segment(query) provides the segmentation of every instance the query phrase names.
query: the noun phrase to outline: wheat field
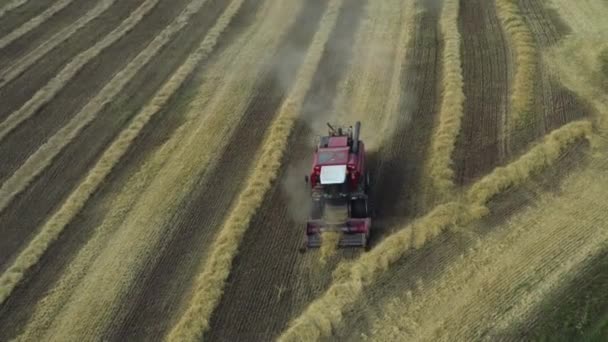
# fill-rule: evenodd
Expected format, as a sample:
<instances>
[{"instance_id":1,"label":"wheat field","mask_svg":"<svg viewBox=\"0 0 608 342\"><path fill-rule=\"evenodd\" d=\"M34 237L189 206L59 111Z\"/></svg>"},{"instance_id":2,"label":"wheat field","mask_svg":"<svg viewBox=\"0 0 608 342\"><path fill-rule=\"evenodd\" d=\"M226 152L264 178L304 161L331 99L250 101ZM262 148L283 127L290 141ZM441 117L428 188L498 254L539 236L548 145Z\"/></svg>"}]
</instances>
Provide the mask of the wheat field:
<instances>
[{"instance_id":1,"label":"wheat field","mask_svg":"<svg viewBox=\"0 0 608 342\"><path fill-rule=\"evenodd\" d=\"M361 341L604 340L608 335L608 161L608 2L601 0L120 0L0 0L0 341L307 341L336 340ZM302 176L309 172L315 138L326 133L326 122L350 125L360 120L372 179L370 198L375 212L369 249L335 249L339 237L328 233L321 248L300 253L310 198Z\"/></svg>"}]
</instances>

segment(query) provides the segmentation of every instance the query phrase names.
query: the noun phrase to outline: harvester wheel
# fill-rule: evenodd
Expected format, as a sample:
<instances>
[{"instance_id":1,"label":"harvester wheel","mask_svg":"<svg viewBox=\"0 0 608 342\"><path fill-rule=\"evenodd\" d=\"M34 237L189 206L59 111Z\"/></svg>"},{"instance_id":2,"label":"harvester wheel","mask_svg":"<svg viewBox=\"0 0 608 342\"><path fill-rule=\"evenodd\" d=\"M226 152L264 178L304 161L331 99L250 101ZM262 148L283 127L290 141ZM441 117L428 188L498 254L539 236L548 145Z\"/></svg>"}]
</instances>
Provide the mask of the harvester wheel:
<instances>
[{"instance_id":1,"label":"harvester wheel","mask_svg":"<svg viewBox=\"0 0 608 342\"><path fill-rule=\"evenodd\" d=\"M367 218L368 216L368 209L367 200L365 199L357 199L351 201L351 209L352 217L355 218Z\"/></svg>"}]
</instances>

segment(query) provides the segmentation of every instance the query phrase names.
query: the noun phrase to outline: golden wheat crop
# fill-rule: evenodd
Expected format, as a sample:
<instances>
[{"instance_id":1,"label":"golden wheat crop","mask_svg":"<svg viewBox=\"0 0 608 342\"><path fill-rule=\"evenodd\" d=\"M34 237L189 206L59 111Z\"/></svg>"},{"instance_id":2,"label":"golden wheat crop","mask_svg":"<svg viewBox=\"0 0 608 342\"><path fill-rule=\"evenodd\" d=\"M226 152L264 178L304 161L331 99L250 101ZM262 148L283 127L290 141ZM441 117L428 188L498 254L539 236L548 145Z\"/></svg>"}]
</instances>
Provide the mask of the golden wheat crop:
<instances>
[{"instance_id":1,"label":"golden wheat crop","mask_svg":"<svg viewBox=\"0 0 608 342\"><path fill-rule=\"evenodd\" d=\"M146 0L126 19L115 29L94 45L74 58L52 79L42 88L37 91L21 108L10 114L8 118L0 123L0 142L24 121L31 117L47 103L51 101L59 92L66 85L72 80L85 65L133 29L141 20L145 16L157 5L160 0Z\"/></svg>"}]
</instances>

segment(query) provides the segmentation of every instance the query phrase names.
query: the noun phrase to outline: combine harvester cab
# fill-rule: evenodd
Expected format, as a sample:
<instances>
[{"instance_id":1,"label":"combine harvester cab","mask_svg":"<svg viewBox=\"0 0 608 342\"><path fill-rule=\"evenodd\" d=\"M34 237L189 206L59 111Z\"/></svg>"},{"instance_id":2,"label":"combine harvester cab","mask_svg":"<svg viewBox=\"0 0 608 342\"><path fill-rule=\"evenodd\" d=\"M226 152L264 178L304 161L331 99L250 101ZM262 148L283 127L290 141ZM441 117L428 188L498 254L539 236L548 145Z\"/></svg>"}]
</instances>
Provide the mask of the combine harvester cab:
<instances>
[{"instance_id":1,"label":"combine harvester cab","mask_svg":"<svg viewBox=\"0 0 608 342\"><path fill-rule=\"evenodd\" d=\"M323 233L328 231L341 232L339 247L367 247L370 235L371 223L371 218L368 193L369 187L369 175L366 168L365 149L363 142L359 140L360 122L356 122L355 127L341 128L334 128L329 123L329 135L321 137L314 153L311 173L305 179L311 190L311 210L306 229L306 247L320 247Z\"/></svg>"}]
</instances>

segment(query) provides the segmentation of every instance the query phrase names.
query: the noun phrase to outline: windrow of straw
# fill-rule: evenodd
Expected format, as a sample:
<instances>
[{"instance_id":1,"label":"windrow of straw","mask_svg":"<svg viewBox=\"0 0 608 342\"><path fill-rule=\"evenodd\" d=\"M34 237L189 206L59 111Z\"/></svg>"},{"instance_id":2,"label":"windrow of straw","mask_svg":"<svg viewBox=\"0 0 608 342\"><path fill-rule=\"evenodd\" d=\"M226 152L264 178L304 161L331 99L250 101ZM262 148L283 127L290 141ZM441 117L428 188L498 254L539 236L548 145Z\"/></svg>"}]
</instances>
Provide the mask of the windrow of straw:
<instances>
[{"instance_id":1,"label":"windrow of straw","mask_svg":"<svg viewBox=\"0 0 608 342\"><path fill-rule=\"evenodd\" d=\"M7 3L2 7L0 9L0 18L1 18L7 13L27 3L30 0L12 0Z\"/></svg>"},{"instance_id":2,"label":"windrow of straw","mask_svg":"<svg viewBox=\"0 0 608 342\"><path fill-rule=\"evenodd\" d=\"M160 112L172 96L180 87L200 62L208 57L213 51L220 36L228 26L241 7L243 0L236 0L229 5L196 50L190 54L181 66L177 70L163 85L148 103L133 119L128 126L124 129L103 154L89 173L61 206L44 225L38 234L19 255L14 262L0 278L0 304L4 302L21 280L29 269L36 264L50 245L80 211L90 197L98 188L124 155L143 129L153 116Z\"/></svg>"},{"instance_id":3,"label":"windrow of straw","mask_svg":"<svg viewBox=\"0 0 608 342\"><path fill-rule=\"evenodd\" d=\"M230 272L232 261L254 214L277 176L290 134L303 105L305 97L308 92L324 51L328 39L336 24L339 13L343 4L343 0L331 0L320 22L320 26L313 39L290 93L281 106L262 147L260 157L235 205L215 241L201 273L196 281L192 299L188 307L166 338L171 341L186 341L199 340L208 327L210 318L222 295L225 282Z\"/></svg>"},{"instance_id":4,"label":"windrow of straw","mask_svg":"<svg viewBox=\"0 0 608 342\"><path fill-rule=\"evenodd\" d=\"M515 73L512 85L510 112L511 114L509 127L518 130L530 124L533 119L531 112L531 107L533 103L535 74L537 66L537 48L532 35L521 13L516 0L497 0L497 14L510 41L514 50L515 68Z\"/></svg>"},{"instance_id":5,"label":"windrow of straw","mask_svg":"<svg viewBox=\"0 0 608 342\"><path fill-rule=\"evenodd\" d=\"M13 31L9 33L0 39L0 49L4 48L27 33L33 30L38 27L50 18L63 9L72 3L75 0L59 0L53 4L39 15L31 19Z\"/></svg>"},{"instance_id":6,"label":"windrow of straw","mask_svg":"<svg viewBox=\"0 0 608 342\"><path fill-rule=\"evenodd\" d=\"M129 32L158 4L160 0L146 0L126 19L116 28L93 46L78 55L73 59L52 79L43 87L36 92L22 107L14 112L4 121L0 123L0 142L24 121L31 117L46 104L52 100L72 79L85 65L96 57L103 51L119 40Z\"/></svg>"},{"instance_id":7,"label":"windrow of straw","mask_svg":"<svg viewBox=\"0 0 608 342\"><path fill-rule=\"evenodd\" d=\"M459 0L446 0L443 7L439 23L444 42L443 57L442 86L442 98L438 125L434 134L430 151L429 164L429 172L433 184L432 188L440 195L447 195L451 193L454 187L453 179L454 173L452 166L452 155L461 127L461 122L464 115L464 105L465 97L463 89L463 77L460 46L461 46L461 36L458 30Z\"/></svg>"},{"instance_id":8,"label":"windrow of straw","mask_svg":"<svg viewBox=\"0 0 608 342\"><path fill-rule=\"evenodd\" d=\"M73 23L61 30L26 54L11 65L6 67L4 71L0 73L0 88L19 76L50 51L54 49L60 44L67 40L76 32L92 21L114 4L117 0L102 0L94 7L78 19Z\"/></svg>"},{"instance_id":9,"label":"windrow of straw","mask_svg":"<svg viewBox=\"0 0 608 342\"><path fill-rule=\"evenodd\" d=\"M155 264L160 256L156 251L162 240L172 236L177 228L171 221L176 210L191 193L191 189L208 177L216 162L220 159L244 114L264 69L256 66L263 65L283 40L291 19L275 24L276 18L295 18L296 9L292 2L277 7L272 1L265 1L257 11L253 24L235 38L227 40L225 49L206 63L204 70L195 71L203 82L192 92L193 99L184 88L171 104L172 111L186 104L182 121L165 143L147 157L141 164L131 165L136 168L120 186L121 191L109 196L105 205L107 209L102 222L93 228L93 233L70 262L48 295L34 306L29 321L19 340L24 341L49 339L48 335L61 340L61 336L97 336L97 331L103 332L109 323L124 311L120 308L131 289L139 284L145 264ZM103 310L93 309L102 303Z\"/></svg>"},{"instance_id":10,"label":"windrow of straw","mask_svg":"<svg viewBox=\"0 0 608 342\"><path fill-rule=\"evenodd\" d=\"M144 66L152 60L163 47L171 41L174 36L186 26L189 20L204 4L207 0L196 0L189 6L169 25L143 50L119 72L63 127L33 153L24 163L0 188L0 212L6 208L13 198L27 188L30 183L49 166L57 155L88 125L93 121L106 105L112 101Z\"/></svg>"},{"instance_id":11,"label":"windrow of straw","mask_svg":"<svg viewBox=\"0 0 608 342\"><path fill-rule=\"evenodd\" d=\"M460 225L465 225L489 213L486 206L490 199L509 187L521 184L534 174L553 163L559 158L561 152L575 142L584 137L589 138L592 132L592 127L590 121L577 121L566 125L550 133L544 140L514 162L504 167L498 168L469 189L462 200L439 205L427 215L417 220L398 232L388 237L368 253L363 254L359 259L335 271L335 280L324 295L310 304L300 316L291 322L290 326L280 337L280 341L318 340L322 336L329 336L341 322L346 309L362 295L364 287L371 285L380 274L388 270L392 264L412 249L420 248L443 231Z\"/></svg>"}]
</instances>

